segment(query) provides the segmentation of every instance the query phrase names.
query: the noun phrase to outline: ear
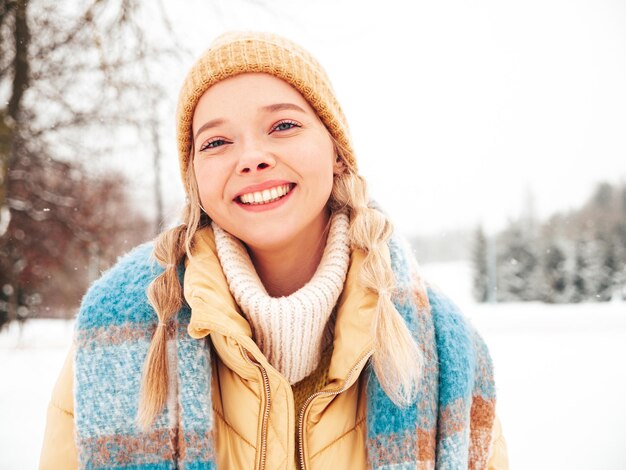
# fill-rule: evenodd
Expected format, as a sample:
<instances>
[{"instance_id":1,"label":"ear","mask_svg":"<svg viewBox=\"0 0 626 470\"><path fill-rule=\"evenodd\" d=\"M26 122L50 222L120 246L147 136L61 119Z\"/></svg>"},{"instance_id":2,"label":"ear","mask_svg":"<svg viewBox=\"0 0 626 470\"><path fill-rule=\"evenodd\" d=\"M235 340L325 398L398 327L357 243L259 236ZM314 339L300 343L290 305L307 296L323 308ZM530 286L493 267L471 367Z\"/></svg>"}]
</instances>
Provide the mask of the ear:
<instances>
[{"instance_id":1,"label":"ear","mask_svg":"<svg viewBox=\"0 0 626 470\"><path fill-rule=\"evenodd\" d=\"M333 173L334 175L338 175L344 173L346 167L344 161L337 155L333 164Z\"/></svg>"}]
</instances>

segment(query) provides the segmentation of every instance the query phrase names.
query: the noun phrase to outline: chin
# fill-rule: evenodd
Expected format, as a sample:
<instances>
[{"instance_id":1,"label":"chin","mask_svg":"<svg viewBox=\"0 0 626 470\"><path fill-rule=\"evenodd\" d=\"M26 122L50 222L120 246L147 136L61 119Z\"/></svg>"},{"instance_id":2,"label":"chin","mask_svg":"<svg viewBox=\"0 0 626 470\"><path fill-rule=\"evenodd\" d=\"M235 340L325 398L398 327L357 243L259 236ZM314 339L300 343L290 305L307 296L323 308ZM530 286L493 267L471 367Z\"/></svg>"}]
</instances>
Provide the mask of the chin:
<instances>
[{"instance_id":1,"label":"chin","mask_svg":"<svg viewBox=\"0 0 626 470\"><path fill-rule=\"evenodd\" d=\"M326 219L323 207L316 216L311 219L300 214L291 214L280 217L271 217L272 214L260 217L253 223L248 220L233 219L225 220L225 224L220 224L219 220L215 220L217 224L240 240L249 248L253 250L270 251L279 251L292 244L300 241L306 245L310 245L310 238L319 236L315 233L319 230L319 226L324 224L318 220L318 216Z\"/></svg>"},{"instance_id":2,"label":"chin","mask_svg":"<svg viewBox=\"0 0 626 470\"><path fill-rule=\"evenodd\" d=\"M246 246L255 250L270 251L274 251L280 249L296 238L294 233L279 233L275 230L271 230L265 231L255 230L254 233L246 232L239 235L235 234Z\"/></svg>"}]
</instances>

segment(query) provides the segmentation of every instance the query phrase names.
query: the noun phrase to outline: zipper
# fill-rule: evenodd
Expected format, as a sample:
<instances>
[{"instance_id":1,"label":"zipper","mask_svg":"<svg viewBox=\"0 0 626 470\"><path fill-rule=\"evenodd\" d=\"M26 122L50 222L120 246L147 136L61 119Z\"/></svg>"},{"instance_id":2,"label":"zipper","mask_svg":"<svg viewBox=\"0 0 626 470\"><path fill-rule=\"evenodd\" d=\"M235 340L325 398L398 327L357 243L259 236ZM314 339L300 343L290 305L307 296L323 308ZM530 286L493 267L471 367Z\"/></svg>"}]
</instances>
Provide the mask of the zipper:
<instances>
[{"instance_id":1,"label":"zipper","mask_svg":"<svg viewBox=\"0 0 626 470\"><path fill-rule=\"evenodd\" d=\"M352 376L356 370L361 368L361 363L366 360L373 354L374 350L373 349L361 356L361 357L349 372L344 382L344 385L339 389L327 391L319 391L308 397L301 409L298 424L298 440L300 463L301 470L306 470L306 466L304 456L304 416L307 408L315 397L323 395L330 396L339 395L352 385L350 382Z\"/></svg>"},{"instance_id":2,"label":"zipper","mask_svg":"<svg viewBox=\"0 0 626 470\"><path fill-rule=\"evenodd\" d=\"M240 346L242 354L245 360L259 369L261 373L265 391L265 407L262 420L261 433L260 459L258 469L263 470L265 469L267 449L267 433L270 410L270 390L269 379L266 371L260 363L250 358L247 351L244 347Z\"/></svg>"}]
</instances>

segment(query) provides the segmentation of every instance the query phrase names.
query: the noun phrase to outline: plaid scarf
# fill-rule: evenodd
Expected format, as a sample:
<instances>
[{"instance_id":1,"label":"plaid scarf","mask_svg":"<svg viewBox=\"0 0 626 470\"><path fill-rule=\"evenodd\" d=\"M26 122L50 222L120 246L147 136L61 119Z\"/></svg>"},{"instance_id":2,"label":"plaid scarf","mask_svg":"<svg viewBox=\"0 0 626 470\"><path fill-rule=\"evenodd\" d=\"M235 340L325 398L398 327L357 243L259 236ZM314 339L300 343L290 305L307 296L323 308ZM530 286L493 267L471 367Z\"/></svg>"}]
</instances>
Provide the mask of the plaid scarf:
<instances>
[{"instance_id":1,"label":"plaid scarf","mask_svg":"<svg viewBox=\"0 0 626 470\"><path fill-rule=\"evenodd\" d=\"M169 395L166 405L148 433L141 432L135 422L138 406L142 367L158 320L146 297L146 287L163 270L150 258L152 244L144 244L129 253L91 287L83 300L76 324L75 389L75 426L80 468L145 470L160 469L215 469L216 465L212 434L214 429L211 405L211 356L208 341L192 339L186 332L192 312L184 306L168 328ZM495 403L491 361L485 344L450 301L435 289L425 287L418 276L411 254L395 239L388 244L397 285L392 299L412 332L424 356L424 369L416 402L408 408L397 408L384 393L375 375L371 372L367 384L367 437L368 459L373 469L484 469L488 458Z\"/></svg>"}]
</instances>

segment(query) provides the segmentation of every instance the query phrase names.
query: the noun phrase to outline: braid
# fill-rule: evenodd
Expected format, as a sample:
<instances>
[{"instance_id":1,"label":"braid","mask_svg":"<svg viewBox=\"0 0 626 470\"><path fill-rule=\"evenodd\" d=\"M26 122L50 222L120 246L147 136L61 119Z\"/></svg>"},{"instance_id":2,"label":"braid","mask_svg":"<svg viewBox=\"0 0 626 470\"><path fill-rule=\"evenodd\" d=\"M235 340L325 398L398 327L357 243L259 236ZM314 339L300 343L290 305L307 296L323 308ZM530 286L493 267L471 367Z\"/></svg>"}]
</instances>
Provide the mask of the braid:
<instances>
[{"instance_id":1,"label":"braid","mask_svg":"<svg viewBox=\"0 0 626 470\"><path fill-rule=\"evenodd\" d=\"M147 290L148 299L157 314L159 324L152 338L144 365L137 421L142 429L147 430L166 403L168 391L167 334L167 325L183 305L183 289L179 281L177 268L186 256L191 258L192 240L198 228L208 225L208 217L200 212L200 206L196 181L193 175L193 165L189 165L187 173L187 181L189 189L189 199L183 211L182 218L186 222L162 233L156 239L153 254L154 258L166 269L152 281Z\"/></svg>"},{"instance_id":2,"label":"braid","mask_svg":"<svg viewBox=\"0 0 626 470\"><path fill-rule=\"evenodd\" d=\"M177 265L185 256L184 237L186 230L186 225L180 225L172 229L164 232L156 239L153 255L161 265L165 266L165 270L151 282L147 290L148 299L157 314L159 323L151 341L144 366L138 416L138 422L143 429L148 428L165 404L167 396L168 373L167 360L167 325L170 319L180 310L182 303L182 291L177 272Z\"/></svg>"},{"instance_id":3,"label":"braid","mask_svg":"<svg viewBox=\"0 0 626 470\"><path fill-rule=\"evenodd\" d=\"M391 300L391 295L395 287L395 279L388 255L387 242L391 236L393 229L392 224L382 212L368 206L368 198L365 180L352 169L347 168L344 172L336 176L331 197L331 210L348 209L350 216L350 238L353 248L363 250L366 254L360 275L360 279L364 287L378 294L377 311L373 334L375 343L375 350L372 361L375 372L383 389L393 402L400 406L406 406L413 401L423 364L422 355L408 328Z\"/></svg>"}]
</instances>

